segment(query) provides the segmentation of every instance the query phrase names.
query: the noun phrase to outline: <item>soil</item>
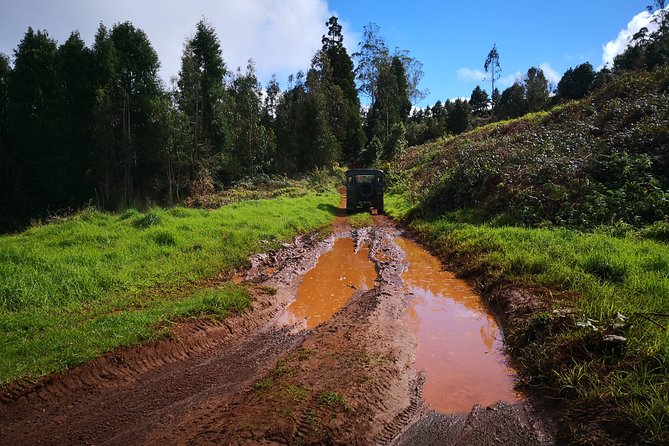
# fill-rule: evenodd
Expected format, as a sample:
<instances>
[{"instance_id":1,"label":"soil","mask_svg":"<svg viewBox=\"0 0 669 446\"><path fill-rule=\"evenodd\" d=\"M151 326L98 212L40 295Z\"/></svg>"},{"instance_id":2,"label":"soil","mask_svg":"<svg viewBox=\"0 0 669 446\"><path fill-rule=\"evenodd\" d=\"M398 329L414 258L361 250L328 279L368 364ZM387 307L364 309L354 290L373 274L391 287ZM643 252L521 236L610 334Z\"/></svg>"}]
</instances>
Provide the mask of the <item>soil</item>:
<instances>
[{"instance_id":1,"label":"soil","mask_svg":"<svg viewBox=\"0 0 669 446\"><path fill-rule=\"evenodd\" d=\"M404 253L394 241L402 232L384 216L375 216L374 228L351 229L338 217L332 236L323 239L314 234L302 236L281 249L252 257L251 268L237 277L254 292L254 310L219 322L207 321L178 323L170 338L131 349L118 349L80 367L30 383L16 383L4 391L0 404L0 443L13 445L132 444L395 444L478 444L554 444L550 429L529 400L513 405L499 402L487 408L475 406L469 414L439 414L430 410L420 396L425 376L414 368L416 339L401 317L411 297L402 286L401 273L405 270ZM356 290L350 301L330 319L312 328L282 325L278 322L285 308L293 301L305 272L313 268L319 257L340 237L351 237L358 248L369 246L369 257L375 264L379 275L372 290Z\"/></svg>"}]
</instances>

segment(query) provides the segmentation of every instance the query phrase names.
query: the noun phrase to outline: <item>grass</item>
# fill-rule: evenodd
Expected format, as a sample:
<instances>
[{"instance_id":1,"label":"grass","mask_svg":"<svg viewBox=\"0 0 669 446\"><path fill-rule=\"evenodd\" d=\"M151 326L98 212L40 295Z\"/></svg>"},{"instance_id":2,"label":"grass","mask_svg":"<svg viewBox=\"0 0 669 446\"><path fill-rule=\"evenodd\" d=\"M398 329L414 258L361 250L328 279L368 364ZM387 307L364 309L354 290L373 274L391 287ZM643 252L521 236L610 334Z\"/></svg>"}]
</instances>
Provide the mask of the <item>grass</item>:
<instances>
[{"instance_id":1,"label":"grass","mask_svg":"<svg viewBox=\"0 0 669 446\"><path fill-rule=\"evenodd\" d=\"M350 225L354 228L361 228L366 227L373 226L373 220L372 216L368 211L363 213L357 213L352 215L348 217L348 221Z\"/></svg>"},{"instance_id":2,"label":"grass","mask_svg":"<svg viewBox=\"0 0 669 446\"><path fill-rule=\"evenodd\" d=\"M333 192L234 203L216 210L197 210L177 207L169 210L153 209L145 213L130 210L118 216L87 210L66 221L33 227L20 234L0 237L0 384L23 378L34 378L80 364L119 346L127 346L165 336L167 322L184 317L220 317L249 308L250 298L245 289L227 284L204 290L201 281L220 275L230 277L236 269L244 267L250 254L274 248L298 234L324 226L332 220L331 206L338 204L339 196Z\"/></svg>"},{"instance_id":3,"label":"grass","mask_svg":"<svg viewBox=\"0 0 669 446\"><path fill-rule=\"evenodd\" d=\"M460 135L429 142L421 146L408 148L382 167L388 172L387 184L409 197L416 206L415 212L425 216L437 212L441 214L466 209L483 219L506 218L509 223L536 226L568 227L583 230L592 230L600 226L630 225L638 229L664 220L666 226L669 211L669 159L666 155L669 144L669 88L669 67L662 67L651 72L618 74L604 87L588 98L508 121L492 123Z\"/></svg>"},{"instance_id":4,"label":"grass","mask_svg":"<svg viewBox=\"0 0 669 446\"><path fill-rule=\"evenodd\" d=\"M566 229L529 228L465 223L457 212L436 217L411 220L410 225L425 241L430 248L463 272L476 272L479 285L487 290L507 283L541 291L541 298L548 301L549 309L529 316L524 325L508 335L521 369L529 382L566 401L571 419L567 442L585 443L592 441L592 427L608 417L626 432L619 435L632 442L664 444L669 441L669 276L669 244L645 238L648 231L628 231L625 237L615 237L604 231L587 233ZM406 218L411 209L402 197L392 196L386 200L386 210L395 218ZM627 341L619 347L602 342L606 335L622 335ZM564 322L553 310L568 309L573 317Z\"/></svg>"}]
</instances>

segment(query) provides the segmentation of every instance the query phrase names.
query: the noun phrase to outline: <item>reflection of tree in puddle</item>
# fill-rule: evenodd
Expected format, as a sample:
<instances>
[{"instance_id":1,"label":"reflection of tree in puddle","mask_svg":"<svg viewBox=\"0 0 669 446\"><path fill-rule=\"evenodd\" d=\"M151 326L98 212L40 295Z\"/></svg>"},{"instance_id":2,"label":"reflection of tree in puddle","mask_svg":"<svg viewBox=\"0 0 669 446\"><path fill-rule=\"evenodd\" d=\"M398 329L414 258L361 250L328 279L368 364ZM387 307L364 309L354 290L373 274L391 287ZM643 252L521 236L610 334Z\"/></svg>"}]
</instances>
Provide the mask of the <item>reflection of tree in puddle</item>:
<instances>
[{"instance_id":1,"label":"reflection of tree in puddle","mask_svg":"<svg viewBox=\"0 0 669 446\"><path fill-rule=\"evenodd\" d=\"M501 351L502 345L498 326L493 316L487 312L479 297L468 283L455 277L452 273L443 271L439 260L411 241L398 238L398 243L405 252L409 267L402 275L405 285L414 297L407 312L407 323L417 336L419 345L416 357L416 369L427 371L427 381L423 393L426 400L434 409L449 412L470 410L473 404L491 404L498 400L514 401L518 399L513 389L512 371L506 365Z\"/></svg>"},{"instance_id":2,"label":"reflection of tree in puddle","mask_svg":"<svg viewBox=\"0 0 669 446\"><path fill-rule=\"evenodd\" d=\"M374 263L369 260L369 246L362 246L356 254L353 240L349 238L338 238L335 242L332 250L323 254L319 259L316 267L306 273L303 281L298 290L297 299L289 306L280 319L280 323L302 325L306 319L306 325L311 328L329 319L348 302L357 289L369 289L373 287L374 280L377 275Z\"/></svg>"}]
</instances>

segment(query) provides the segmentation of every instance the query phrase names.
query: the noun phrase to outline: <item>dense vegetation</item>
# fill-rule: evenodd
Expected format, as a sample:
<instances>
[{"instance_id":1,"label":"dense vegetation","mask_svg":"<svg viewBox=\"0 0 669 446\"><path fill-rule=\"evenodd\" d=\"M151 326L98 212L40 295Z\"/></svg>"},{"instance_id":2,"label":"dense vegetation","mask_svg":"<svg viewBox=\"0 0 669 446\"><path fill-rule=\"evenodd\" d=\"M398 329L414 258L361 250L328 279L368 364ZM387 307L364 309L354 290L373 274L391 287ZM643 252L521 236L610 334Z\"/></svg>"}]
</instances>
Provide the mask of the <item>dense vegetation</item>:
<instances>
[{"instance_id":1,"label":"dense vegetation","mask_svg":"<svg viewBox=\"0 0 669 446\"><path fill-rule=\"evenodd\" d=\"M185 42L180 71L169 91L157 76L160 63L147 35L127 21L108 28L100 24L93 46L88 49L76 31L60 46L46 32L29 29L15 51L12 66L8 57L0 54L0 189L4 190L0 204L0 231L22 228L31 219L66 213L90 203L102 210L121 210L153 203L172 204L212 186L218 190L242 179L265 175L296 175L337 164L371 163L391 139L391 128L407 117L422 74L420 63L401 50L390 53L376 26L370 25L357 57L357 68L343 45L343 37L336 16L327 21L328 31L308 70L289 77L288 89L282 93L275 78L262 90L251 60L244 71L230 72L223 59L223 51L213 26L203 20L196 24L195 34ZM355 77L362 81L372 105L368 114L362 114Z\"/></svg>"},{"instance_id":2,"label":"dense vegetation","mask_svg":"<svg viewBox=\"0 0 669 446\"><path fill-rule=\"evenodd\" d=\"M651 72L623 73L615 77L608 86L583 100L556 107L552 111L532 114L516 120L491 124L468 133L466 138L449 138L438 140L410 150L401 159L402 181L422 214L460 210L476 221L492 220L536 225L545 224L587 229L601 225L642 226L663 220L669 213L669 128L667 124L669 113L669 68L659 68Z\"/></svg>"},{"instance_id":3,"label":"dense vegetation","mask_svg":"<svg viewBox=\"0 0 669 446\"><path fill-rule=\"evenodd\" d=\"M84 362L118 346L130 345L166 334L166 322L180 318L207 315L221 316L247 308L251 304L246 289L227 283L234 271L245 266L250 254L278 247L279 242L291 240L295 235L327 225L333 218L332 208L339 204L339 196L331 189L319 194L305 190L315 185L303 184L287 189L295 196L298 189L301 196L292 198L276 196L270 200L251 200L235 201L228 193L229 205L213 210L198 210L176 207L166 210L154 208L144 213L131 209L117 216L89 209L63 221L33 227L19 235L0 236L0 384L17 378L36 377Z\"/></svg>"},{"instance_id":4,"label":"dense vegetation","mask_svg":"<svg viewBox=\"0 0 669 446\"><path fill-rule=\"evenodd\" d=\"M395 195L385 203L389 213L406 221L417 234L454 269L477 280L478 286L494 299L505 288L528 290L523 316L505 334L526 386L560 403L562 442L581 444L668 444L669 438L669 246L669 67L656 63L657 48L669 41L666 24L651 38L631 47L627 52L652 54L648 62L633 70L627 68L628 53L620 56L606 84L578 100L512 120L492 123L455 137L446 137L405 151L389 166Z\"/></svg>"}]
</instances>

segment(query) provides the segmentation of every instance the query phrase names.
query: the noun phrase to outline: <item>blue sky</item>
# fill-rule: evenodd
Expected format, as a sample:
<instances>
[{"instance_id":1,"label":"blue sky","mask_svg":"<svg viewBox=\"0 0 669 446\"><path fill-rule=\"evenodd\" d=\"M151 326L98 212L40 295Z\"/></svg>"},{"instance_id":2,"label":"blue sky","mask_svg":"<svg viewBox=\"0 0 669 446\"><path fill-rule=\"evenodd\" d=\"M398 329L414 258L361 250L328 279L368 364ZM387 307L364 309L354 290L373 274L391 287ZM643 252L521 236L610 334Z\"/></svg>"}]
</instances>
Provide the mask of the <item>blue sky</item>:
<instances>
[{"instance_id":1,"label":"blue sky","mask_svg":"<svg viewBox=\"0 0 669 446\"><path fill-rule=\"evenodd\" d=\"M249 57L254 59L263 84L275 73L283 86L288 74L307 68L325 30L324 23L331 14L337 14L344 26L345 42L351 52L355 51L364 26L370 22L377 23L389 47L408 50L425 65L422 87L432 92L419 106L431 105L437 100L469 96L476 85L489 86L478 81L486 56L494 43L498 46L503 73L499 86L504 89L531 66L543 67L549 77L556 81L570 67L589 61L597 68L603 64L604 46L609 44L609 51L619 51L624 45L628 24L636 17L631 32L648 21L647 14L641 16L650 0L565 0L558 2L541 2L525 0L476 2L444 0L440 1L264 0L125 0L103 1L79 0L0 0L0 51L11 56L28 27L47 30L50 36L62 44L72 30L78 30L89 45L101 20L108 26L127 19L147 33L161 60L161 76L168 85L170 77L178 73L183 42L193 32L195 23L204 16L215 26L222 43L224 59L230 68L244 67Z\"/></svg>"}]
</instances>

